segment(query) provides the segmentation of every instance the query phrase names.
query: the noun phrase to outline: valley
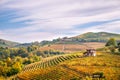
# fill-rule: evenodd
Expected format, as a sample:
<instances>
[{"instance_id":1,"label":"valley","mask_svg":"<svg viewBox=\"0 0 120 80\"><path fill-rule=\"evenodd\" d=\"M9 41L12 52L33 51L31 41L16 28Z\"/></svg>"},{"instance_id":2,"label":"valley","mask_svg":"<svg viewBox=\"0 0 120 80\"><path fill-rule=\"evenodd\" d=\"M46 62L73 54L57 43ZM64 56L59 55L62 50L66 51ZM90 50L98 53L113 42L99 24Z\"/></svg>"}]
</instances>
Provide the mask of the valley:
<instances>
[{"instance_id":1,"label":"valley","mask_svg":"<svg viewBox=\"0 0 120 80\"><path fill-rule=\"evenodd\" d=\"M91 33L90 32L74 37L68 38L64 37L64 38L55 39L51 41L34 42L30 43L18 43L5 40L1 39L0 56L0 80L100 80L111 80L111 79L115 80L119 80L120 78L120 45L119 40L118 38L119 34L105 33L107 32ZM95 56L89 55L91 53L87 52L87 55L83 54L84 53L85 53L87 49L94 49L96 53ZM103 38L106 37L107 35L107 38ZM116 38L117 35L117 40ZM7 46L2 46L5 45Z\"/></svg>"}]
</instances>

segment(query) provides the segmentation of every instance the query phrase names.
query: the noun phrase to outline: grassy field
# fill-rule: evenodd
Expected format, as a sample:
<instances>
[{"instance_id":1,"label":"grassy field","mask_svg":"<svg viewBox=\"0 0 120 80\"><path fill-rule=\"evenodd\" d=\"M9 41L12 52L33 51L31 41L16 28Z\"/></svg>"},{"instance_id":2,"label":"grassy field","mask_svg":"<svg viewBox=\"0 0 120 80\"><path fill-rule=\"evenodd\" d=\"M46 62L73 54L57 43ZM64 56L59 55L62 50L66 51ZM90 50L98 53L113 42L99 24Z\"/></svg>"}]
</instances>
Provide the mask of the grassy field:
<instances>
[{"instance_id":1,"label":"grassy field","mask_svg":"<svg viewBox=\"0 0 120 80\"><path fill-rule=\"evenodd\" d=\"M68 54L56 56L44 59L43 61L31 64L25 67L22 72L17 75L17 77L21 80L97 80L99 79L93 78L92 79L93 74L98 73L102 73L103 76L104 77L99 80L120 80L120 56L118 55L114 55L109 53L105 53L97 52L97 56L95 57L81 57L81 53Z\"/></svg>"}]
</instances>

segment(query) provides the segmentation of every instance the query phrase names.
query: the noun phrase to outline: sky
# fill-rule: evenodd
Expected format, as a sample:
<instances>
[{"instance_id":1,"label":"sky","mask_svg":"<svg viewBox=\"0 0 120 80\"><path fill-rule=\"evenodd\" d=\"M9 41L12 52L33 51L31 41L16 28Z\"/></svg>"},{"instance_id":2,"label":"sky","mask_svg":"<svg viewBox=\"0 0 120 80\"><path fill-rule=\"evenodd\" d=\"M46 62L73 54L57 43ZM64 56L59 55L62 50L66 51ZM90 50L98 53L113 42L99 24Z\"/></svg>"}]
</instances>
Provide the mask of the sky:
<instances>
[{"instance_id":1,"label":"sky","mask_svg":"<svg viewBox=\"0 0 120 80\"><path fill-rule=\"evenodd\" d=\"M50 40L61 37L69 37L79 35L83 33L90 32L107 32L120 33L120 0L0 0L0 39L4 39L14 41L23 43L26 42L30 42L46 40Z\"/></svg>"}]
</instances>

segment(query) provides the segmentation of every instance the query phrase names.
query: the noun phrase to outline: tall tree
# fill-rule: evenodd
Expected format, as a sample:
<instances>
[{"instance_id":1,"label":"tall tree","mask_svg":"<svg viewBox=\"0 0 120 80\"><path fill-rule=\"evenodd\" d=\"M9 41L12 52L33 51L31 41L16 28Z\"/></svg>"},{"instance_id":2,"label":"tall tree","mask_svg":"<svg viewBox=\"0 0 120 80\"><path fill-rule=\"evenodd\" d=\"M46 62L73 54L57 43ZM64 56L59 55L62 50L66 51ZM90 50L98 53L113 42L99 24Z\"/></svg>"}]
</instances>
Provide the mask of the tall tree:
<instances>
[{"instance_id":1,"label":"tall tree","mask_svg":"<svg viewBox=\"0 0 120 80\"><path fill-rule=\"evenodd\" d=\"M110 38L106 44L105 46L112 46L116 47L117 45L116 40L114 38Z\"/></svg>"},{"instance_id":2,"label":"tall tree","mask_svg":"<svg viewBox=\"0 0 120 80\"><path fill-rule=\"evenodd\" d=\"M110 38L106 44L105 46L108 47L111 52L114 53L117 46L117 43L115 39L114 38Z\"/></svg>"}]
</instances>

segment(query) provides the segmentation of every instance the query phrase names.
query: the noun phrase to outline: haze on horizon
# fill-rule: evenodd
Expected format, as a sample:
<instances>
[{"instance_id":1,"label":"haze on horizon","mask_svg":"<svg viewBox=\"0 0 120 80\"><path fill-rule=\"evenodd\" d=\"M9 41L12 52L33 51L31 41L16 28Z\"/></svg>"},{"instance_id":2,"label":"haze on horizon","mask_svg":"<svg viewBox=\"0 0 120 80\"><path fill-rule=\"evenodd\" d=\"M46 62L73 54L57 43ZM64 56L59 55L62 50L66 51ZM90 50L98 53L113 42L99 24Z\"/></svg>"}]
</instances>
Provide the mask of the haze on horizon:
<instances>
[{"instance_id":1,"label":"haze on horizon","mask_svg":"<svg viewBox=\"0 0 120 80\"><path fill-rule=\"evenodd\" d=\"M98 32L102 31L103 32L109 32L120 33L120 0L73 0L0 0L0 39L5 39L18 42L29 42L45 40L49 40L60 37L71 36L78 35L87 32Z\"/></svg>"}]
</instances>

